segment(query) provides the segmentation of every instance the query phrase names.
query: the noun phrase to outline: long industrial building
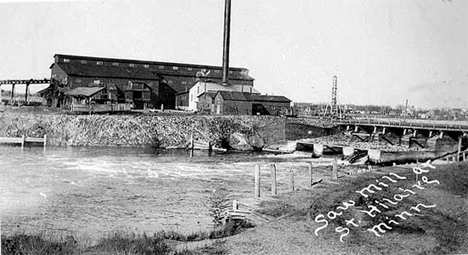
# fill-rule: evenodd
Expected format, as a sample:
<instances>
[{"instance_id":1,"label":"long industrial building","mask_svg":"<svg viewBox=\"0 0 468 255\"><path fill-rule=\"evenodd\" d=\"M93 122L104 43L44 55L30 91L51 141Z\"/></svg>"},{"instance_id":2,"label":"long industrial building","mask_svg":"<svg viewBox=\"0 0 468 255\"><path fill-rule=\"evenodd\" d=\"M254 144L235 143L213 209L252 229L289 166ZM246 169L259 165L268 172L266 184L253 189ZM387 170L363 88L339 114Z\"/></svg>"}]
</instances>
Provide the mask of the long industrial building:
<instances>
[{"instance_id":1,"label":"long industrial building","mask_svg":"<svg viewBox=\"0 0 468 255\"><path fill-rule=\"evenodd\" d=\"M51 79L54 83L51 87L55 106L61 107L66 101L60 95L79 87L102 87L107 88L98 95L103 100L110 100L120 103L133 103L137 109L150 108L159 108L162 104L164 108L173 109L188 106L188 92L197 82L204 81L221 83L222 77L222 67L205 65L177 63L109 58L56 54L54 58L54 62L51 66ZM254 85L254 80L249 74L249 70L245 68L229 68L229 85L245 86L246 90Z\"/></svg>"}]
</instances>

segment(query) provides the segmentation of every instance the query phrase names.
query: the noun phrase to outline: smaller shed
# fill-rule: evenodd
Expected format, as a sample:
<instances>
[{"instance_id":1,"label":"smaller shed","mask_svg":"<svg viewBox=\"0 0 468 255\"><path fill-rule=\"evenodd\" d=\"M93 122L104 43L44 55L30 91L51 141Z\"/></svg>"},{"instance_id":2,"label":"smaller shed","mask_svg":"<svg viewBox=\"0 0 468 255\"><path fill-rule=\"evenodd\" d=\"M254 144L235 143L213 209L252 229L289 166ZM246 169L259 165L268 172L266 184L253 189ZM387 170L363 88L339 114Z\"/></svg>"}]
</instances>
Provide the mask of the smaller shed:
<instances>
[{"instance_id":1,"label":"smaller shed","mask_svg":"<svg viewBox=\"0 0 468 255\"><path fill-rule=\"evenodd\" d=\"M252 107L253 107L252 111L254 115L289 115L291 108L291 100L283 96L265 95L253 95L252 97L253 103Z\"/></svg>"},{"instance_id":2,"label":"smaller shed","mask_svg":"<svg viewBox=\"0 0 468 255\"><path fill-rule=\"evenodd\" d=\"M73 105L73 103L82 104L90 101L90 99L98 93L104 90L106 88L104 87L77 87L65 93L65 95L69 97L72 100L70 101Z\"/></svg>"},{"instance_id":3,"label":"smaller shed","mask_svg":"<svg viewBox=\"0 0 468 255\"><path fill-rule=\"evenodd\" d=\"M218 91L215 97L215 101L214 114L240 115L252 115L252 94L245 92L222 91Z\"/></svg>"},{"instance_id":4,"label":"smaller shed","mask_svg":"<svg viewBox=\"0 0 468 255\"><path fill-rule=\"evenodd\" d=\"M218 91L215 97L213 112L216 114L243 115L286 115L289 113L290 109L291 100L283 96L260 95L244 92L222 91Z\"/></svg>"},{"instance_id":5,"label":"smaller shed","mask_svg":"<svg viewBox=\"0 0 468 255\"><path fill-rule=\"evenodd\" d=\"M73 112L92 112L91 102L96 94L101 92L106 88L102 87L78 87L65 92L65 101L64 103L66 108L69 109Z\"/></svg>"},{"instance_id":6,"label":"smaller shed","mask_svg":"<svg viewBox=\"0 0 468 255\"><path fill-rule=\"evenodd\" d=\"M198 96L197 108L197 112L202 113L210 113L214 112L214 107L215 97L217 93L215 92L204 92Z\"/></svg>"},{"instance_id":7,"label":"smaller shed","mask_svg":"<svg viewBox=\"0 0 468 255\"><path fill-rule=\"evenodd\" d=\"M94 113L105 112L126 112L131 110L133 106L132 104L113 102L111 93L116 92L110 87L101 87L78 87L71 90L65 93L66 98L67 108L74 112L85 112L89 113L96 112Z\"/></svg>"}]
</instances>

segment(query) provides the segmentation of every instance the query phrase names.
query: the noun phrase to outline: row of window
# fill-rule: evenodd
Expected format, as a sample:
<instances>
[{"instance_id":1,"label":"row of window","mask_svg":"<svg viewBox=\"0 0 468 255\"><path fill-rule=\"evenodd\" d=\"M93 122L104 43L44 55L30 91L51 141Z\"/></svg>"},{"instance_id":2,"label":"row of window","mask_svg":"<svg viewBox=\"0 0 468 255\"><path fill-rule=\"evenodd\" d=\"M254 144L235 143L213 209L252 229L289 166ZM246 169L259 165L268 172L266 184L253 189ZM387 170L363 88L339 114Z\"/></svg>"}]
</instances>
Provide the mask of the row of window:
<instances>
[{"instance_id":1,"label":"row of window","mask_svg":"<svg viewBox=\"0 0 468 255\"><path fill-rule=\"evenodd\" d=\"M76 79L75 82L78 83L82 83L82 80L80 79ZM167 82L168 84L172 84L175 83L171 80L168 80ZM95 80L94 83L96 84L98 84L102 81L98 80ZM186 85L187 83L187 81L182 81L181 83L182 85Z\"/></svg>"},{"instance_id":2,"label":"row of window","mask_svg":"<svg viewBox=\"0 0 468 255\"><path fill-rule=\"evenodd\" d=\"M117 62L112 62L112 65L115 66L120 66L121 63ZM157 65L158 69L164 69L167 68L163 65ZM62 62L68 63L72 60L66 58L62 60L64 61ZM89 62L86 60L80 60L81 64L86 64ZM102 61L97 61L96 64L98 65L102 65L105 63ZM130 67L134 67L137 66L133 63L129 63L128 66ZM179 67L175 66L172 66L172 69L175 70L179 70ZM186 70L189 71L193 71L193 68L191 67L187 67ZM143 64L144 69L145 68L149 68L150 66L147 64ZM215 73L220 73L220 70L214 70ZM233 71L229 71L230 74L233 74ZM170 68L169 66L168 68Z\"/></svg>"}]
</instances>

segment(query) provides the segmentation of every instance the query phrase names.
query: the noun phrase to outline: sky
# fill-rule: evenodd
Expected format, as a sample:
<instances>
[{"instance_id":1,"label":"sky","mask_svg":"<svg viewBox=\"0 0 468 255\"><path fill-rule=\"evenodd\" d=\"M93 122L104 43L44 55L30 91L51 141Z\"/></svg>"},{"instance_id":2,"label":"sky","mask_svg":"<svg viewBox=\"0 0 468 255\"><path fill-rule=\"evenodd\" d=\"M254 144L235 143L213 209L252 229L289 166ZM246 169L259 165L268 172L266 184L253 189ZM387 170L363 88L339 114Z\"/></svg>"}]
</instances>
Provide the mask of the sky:
<instances>
[{"instance_id":1,"label":"sky","mask_svg":"<svg viewBox=\"0 0 468 255\"><path fill-rule=\"evenodd\" d=\"M446 107L468 107L468 1L463 0L232 0L230 66L248 68L258 90L265 94L283 95L296 102L322 103L331 101L332 77L338 76L338 103L346 104L404 105L407 99L410 105L423 108ZM222 54L224 0L100 0L86 1L0 1L0 79L24 79L49 77L54 54L64 54L215 65L222 65Z\"/></svg>"}]
</instances>

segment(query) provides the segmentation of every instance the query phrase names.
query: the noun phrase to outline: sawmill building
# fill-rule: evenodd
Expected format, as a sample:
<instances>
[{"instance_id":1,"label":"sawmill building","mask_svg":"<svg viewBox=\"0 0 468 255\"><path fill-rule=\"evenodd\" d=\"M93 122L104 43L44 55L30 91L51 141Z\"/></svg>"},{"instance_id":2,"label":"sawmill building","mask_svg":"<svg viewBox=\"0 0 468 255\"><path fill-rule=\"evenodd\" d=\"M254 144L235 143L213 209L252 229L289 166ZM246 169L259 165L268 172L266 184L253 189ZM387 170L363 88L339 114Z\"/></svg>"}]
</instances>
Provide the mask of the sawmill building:
<instances>
[{"instance_id":1,"label":"sawmill building","mask_svg":"<svg viewBox=\"0 0 468 255\"><path fill-rule=\"evenodd\" d=\"M151 108L159 108L163 105L167 109L176 109L176 95L180 96L178 101L183 103L188 102L187 93L199 80L221 82L222 78L222 68L217 66L149 61L82 56L55 54L54 62L51 66L51 79L57 87L55 91L59 94L78 87L106 87L108 93L103 94L109 99L119 102L130 102L134 104L136 109ZM253 86L254 80L249 74L249 70L245 68L229 68L229 81L230 85ZM56 96L54 106L61 106L60 96ZM111 90L113 95L108 95Z\"/></svg>"}]
</instances>

